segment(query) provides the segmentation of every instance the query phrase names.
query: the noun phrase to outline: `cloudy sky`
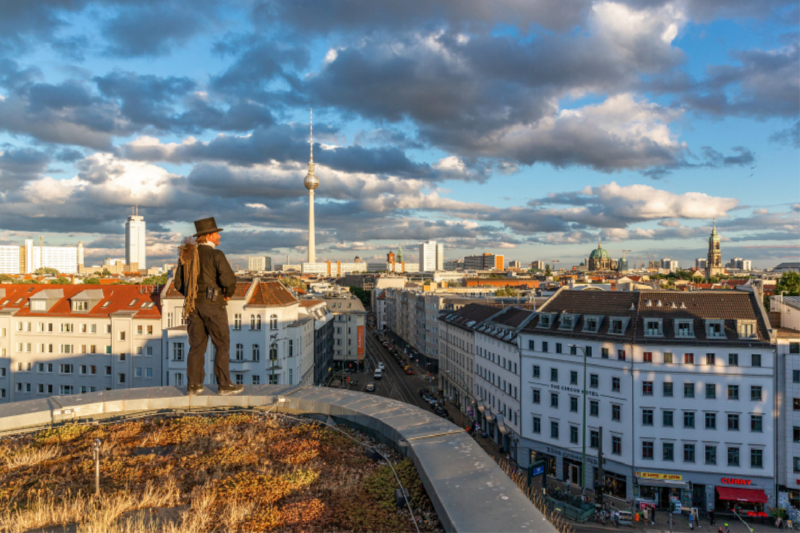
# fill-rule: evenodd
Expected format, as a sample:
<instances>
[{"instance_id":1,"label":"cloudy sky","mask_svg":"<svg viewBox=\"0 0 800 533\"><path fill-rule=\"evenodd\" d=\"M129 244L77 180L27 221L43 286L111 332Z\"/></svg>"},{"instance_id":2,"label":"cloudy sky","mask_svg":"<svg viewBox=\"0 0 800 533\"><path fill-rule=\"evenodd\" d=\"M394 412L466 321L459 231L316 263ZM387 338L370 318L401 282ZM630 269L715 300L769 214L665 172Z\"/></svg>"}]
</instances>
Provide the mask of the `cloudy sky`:
<instances>
[{"instance_id":1,"label":"cloudy sky","mask_svg":"<svg viewBox=\"0 0 800 533\"><path fill-rule=\"evenodd\" d=\"M687 266L704 253L713 217L723 238L723 261L739 255L765 267L800 257L800 15L796 1L768 0L494 0L259 0L112 0L0 1L0 244L18 244L41 235L52 245L86 242L88 263L124 256L124 220L135 203L147 220L149 265L172 261L181 236L191 234L193 220L213 215L224 229L222 248L238 263L244 255L269 254L281 263L287 253L298 262L306 253L307 192L302 185L308 159L308 109L314 106L314 153L321 185L317 192L317 256L322 259L379 258L401 243L415 260L417 243L430 238L445 242L447 259L485 251L505 253L507 260L559 259L567 266L583 260L600 239L616 258L624 248L634 260L669 256Z\"/></svg>"}]
</instances>

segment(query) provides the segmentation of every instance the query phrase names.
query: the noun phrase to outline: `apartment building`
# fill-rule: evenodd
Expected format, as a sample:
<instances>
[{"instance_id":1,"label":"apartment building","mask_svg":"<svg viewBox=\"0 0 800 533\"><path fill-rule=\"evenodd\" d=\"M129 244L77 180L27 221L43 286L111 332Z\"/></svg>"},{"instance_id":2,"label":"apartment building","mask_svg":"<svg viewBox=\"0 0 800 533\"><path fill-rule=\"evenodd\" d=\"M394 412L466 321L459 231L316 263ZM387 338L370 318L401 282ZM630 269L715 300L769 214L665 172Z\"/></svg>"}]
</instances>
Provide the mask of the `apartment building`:
<instances>
[{"instance_id":1,"label":"apartment building","mask_svg":"<svg viewBox=\"0 0 800 533\"><path fill-rule=\"evenodd\" d=\"M499 270L501 271L505 269L504 260L504 256L490 253L484 253L480 255L468 256L464 257L464 263L463 268L466 270Z\"/></svg>"},{"instance_id":2,"label":"apartment building","mask_svg":"<svg viewBox=\"0 0 800 533\"><path fill-rule=\"evenodd\" d=\"M770 297L770 318L776 335L777 366L776 387L778 426L777 444L778 448L777 477L778 491L784 493L789 501L796 507L800 507L800 297L794 296L789 297L780 295Z\"/></svg>"},{"instance_id":3,"label":"apartment building","mask_svg":"<svg viewBox=\"0 0 800 533\"><path fill-rule=\"evenodd\" d=\"M255 272L272 271L272 261L271 257L265 256L255 256L247 258L248 266L248 271Z\"/></svg>"},{"instance_id":4,"label":"apartment building","mask_svg":"<svg viewBox=\"0 0 800 533\"><path fill-rule=\"evenodd\" d=\"M314 322L313 341L313 378L311 382L318 385L323 383L329 372L333 367L333 361L335 341L334 336L334 317L323 300L304 299L299 301L301 308L312 317ZM304 384L307 382L304 373Z\"/></svg>"},{"instance_id":5,"label":"apartment building","mask_svg":"<svg viewBox=\"0 0 800 533\"><path fill-rule=\"evenodd\" d=\"M462 413L466 413L476 399L475 394L475 334L473 326L489 319L503 310L497 308L479 304L468 304L456 312L444 313L439 318L439 388L444 392L445 396L459 407Z\"/></svg>"},{"instance_id":6,"label":"apartment building","mask_svg":"<svg viewBox=\"0 0 800 533\"><path fill-rule=\"evenodd\" d=\"M444 245L435 241L427 241L419 245L419 272L432 272L444 270Z\"/></svg>"},{"instance_id":7,"label":"apartment building","mask_svg":"<svg viewBox=\"0 0 800 533\"><path fill-rule=\"evenodd\" d=\"M363 368L365 351L365 320L366 312L360 300L348 294L339 296L329 295L324 300L329 312L333 315L333 329L334 347L333 362L335 368Z\"/></svg>"},{"instance_id":8,"label":"apartment building","mask_svg":"<svg viewBox=\"0 0 800 533\"><path fill-rule=\"evenodd\" d=\"M625 292L560 290L546 303L520 333L521 363L521 439L515 456L523 467L533 460L544 460L550 475L580 483L585 473L587 486L592 487L597 477L597 451L602 427L605 479L599 480L609 492L623 499L643 499L665 509L672 498L701 510L726 509L734 502L758 510L765 503L775 506L775 463L774 385L776 361L766 317L758 297L752 293L728 291L675 292L671 291ZM581 451L586 441L586 473ZM584 428L584 389L587 420Z\"/></svg>"},{"instance_id":9,"label":"apartment building","mask_svg":"<svg viewBox=\"0 0 800 533\"><path fill-rule=\"evenodd\" d=\"M0 403L97 391L162 385L161 318L161 304L159 295L140 285L119 285L102 287L78 285L7 285L0 286Z\"/></svg>"},{"instance_id":10,"label":"apartment building","mask_svg":"<svg viewBox=\"0 0 800 533\"><path fill-rule=\"evenodd\" d=\"M234 293L227 304L228 319L230 328L230 374L233 381L240 384L299 384L309 364L300 359L307 357L313 362L313 352L304 352L303 348L308 342L309 329L300 320L304 314L296 297L278 281L261 281L259 277L247 282L238 282ZM171 281L162 292L162 324L165 355L163 379L165 385L187 386L186 367L189 345L185 322L182 316L184 299L174 288ZM216 384L216 379L213 373L213 361L215 350L210 339L205 354L205 384Z\"/></svg>"},{"instance_id":11,"label":"apartment building","mask_svg":"<svg viewBox=\"0 0 800 533\"><path fill-rule=\"evenodd\" d=\"M516 447L519 441L521 417L520 400L520 352L517 340L519 332L535 316L532 311L515 307L507 307L498 312L496 308L490 308L486 311L494 310L495 314L490 318L473 326L475 334L475 395L477 399L473 414L479 426L507 453Z\"/></svg>"}]
</instances>

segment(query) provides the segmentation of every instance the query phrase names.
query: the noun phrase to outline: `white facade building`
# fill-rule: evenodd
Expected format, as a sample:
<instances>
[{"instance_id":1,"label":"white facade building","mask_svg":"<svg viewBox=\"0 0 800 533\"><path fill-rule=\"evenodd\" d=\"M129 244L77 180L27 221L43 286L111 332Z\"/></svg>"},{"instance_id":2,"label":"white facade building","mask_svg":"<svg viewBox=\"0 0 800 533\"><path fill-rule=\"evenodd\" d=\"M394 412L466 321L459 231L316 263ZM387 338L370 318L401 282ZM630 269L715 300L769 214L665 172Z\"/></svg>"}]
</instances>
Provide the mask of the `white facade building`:
<instances>
[{"instance_id":1,"label":"white facade building","mask_svg":"<svg viewBox=\"0 0 800 533\"><path fill-rule=\"evenodd\" d=\"M138 215L138 208L129 216L125 224L125 252L126 250L125 263L129 265L137 264L139 269L146 269L146 224L143 217Z\"/></svg>"},{"instance_id":2,"label":"white facade building","mask_svg":"<svg viewBox=\"0 0 800 533\"><path fill-rule=\"evenodd\" d=\"M429 241L419 244L419 272L432 272L444 270L444 245L435 241Z\"/></svg>"},{"instance_id":3,"label":"white facade building","mask_svg":"<svg viewBox=\"0 0 800 533\"><path fill-rule=\"evenodd\" d=\"M676 272L679 268L679 262L675 260L671 260L670 258L663 258L661 261L661 268L670 272Z\"/></svg>"},{"instance_id":4,"label":"white facade building","mask_svg":"<svg viewBox=\"0 0 800 533\"><path fill-rule=\"evenodd\" d=\"M270 257L264 256L259 256L257 257L248 257L248 271L256 271L260 272L272 270L272 261Z\"/></svg>"},{"instance_id":5,"label":"white facade building","mask_svg":"<svg viewBox=\"0 0 800 533\"><path fill-rule=\"evenodd\" d=\"M20 268L23 263L21 259L21 253L20 246L4 246L0 246L0 274L19 274L23 273Z\"/></svg>"},{"instance_id":6,"label":"white facade building","mask_svg":"<svg viewBox=\"0 0 800 533\"><path fill-rule=\"evenodd\" d=\"M582 460L584 379L587 402L586 452L589 470L585 472L587 487L592 489L597 471L597 445L602 431L606 491L625 499L641 499L666 509L672 496L679 498L684 506L725 510L733 484L748 508L760 508L759 500L775 506L775 450L774 399L775 355L763 309L751 293L654 291L625 293L562 290L549 300L519 336L522 362L522 436L519 449L514 452L523 467L533 460L545 460L550 475L580 483L584 474Z\"/></svg>"},{"instance_id":7,"label":"white facade building","mask_svg":"<svg viewBox=\"0 0 800 533\"><path fill-rule=\"evenodd\" d=\"M333 361L336 368L354 368L363 367L366 345L365 317L366 312L361 301L353 296L337 297L330 295L325 297L324 301L329 311L333 316L334 338L334 352Z\"/></svg>"},{"instance_id":8,"label":"white facade building","mask_svg":"<svg viewBox=\"0 0 800 533\"><path fill-rule=\"evenodd\" d=\"M0 403L105 390L158 386L162 385L161 320L157 294L150 293L145 286L132 285L105 287L78 285L0 285Z\"/></svg>"}]
</instances>

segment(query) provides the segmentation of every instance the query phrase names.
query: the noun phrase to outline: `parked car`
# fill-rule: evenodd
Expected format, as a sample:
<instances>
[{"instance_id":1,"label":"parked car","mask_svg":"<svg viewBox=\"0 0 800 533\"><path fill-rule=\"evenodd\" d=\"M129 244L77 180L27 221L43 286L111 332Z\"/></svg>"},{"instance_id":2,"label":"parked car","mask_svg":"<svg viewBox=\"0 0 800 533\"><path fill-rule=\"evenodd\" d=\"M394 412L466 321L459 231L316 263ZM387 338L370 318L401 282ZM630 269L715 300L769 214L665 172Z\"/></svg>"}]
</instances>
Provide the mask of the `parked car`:
<instances>
[{"instance_id":1,"label":"parked car","mask_svg":"<svg viewBox=\"0 0 800 533\"><path fill-rule=\"evenodd\" d=\"M414 375L414 371L410 367L408 368L405 371L407 375Z\"/></svg>"},{"instance_id":2,"label":"parked car","mask_svg":"<svg viewBox=\"0 0 800 533\"><path fill-rule=\"evenodd\" d=\"M374 386L376 385L372 382L370 382L366 384L365 388L365 392L374 392L376 387Z\"/></svg>"}]
</instances>

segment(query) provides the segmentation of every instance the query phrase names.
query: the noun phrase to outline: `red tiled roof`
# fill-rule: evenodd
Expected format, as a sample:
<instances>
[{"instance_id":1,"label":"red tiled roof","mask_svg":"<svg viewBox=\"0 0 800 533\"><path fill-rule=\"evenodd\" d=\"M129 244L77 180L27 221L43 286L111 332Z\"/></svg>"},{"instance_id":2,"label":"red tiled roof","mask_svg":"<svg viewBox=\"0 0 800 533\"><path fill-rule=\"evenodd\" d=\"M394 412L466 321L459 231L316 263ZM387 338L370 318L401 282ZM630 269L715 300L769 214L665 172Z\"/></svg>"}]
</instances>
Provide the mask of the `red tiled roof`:
<instances>
[{"instance_id":1,"label":"red tiled roof","mask_svg":"<svg viewBox=\"0 0 800 533\"><path fill-rule=\"evenodd\" d=\"M148 285L118 285L110 286L88 285L55 285L5 284L0 286L0 290L5 290L5 297L0 298L0 310L19 309L14 316L48 316L105 317L116 312L135 311L134 318L146 318L161 319L161 304L158 293L141 292L143 287L152 288ZM63 296L46 312L31 312L28 298L43 291L63 291ZM99 301L87 312L75 312L71 310L70 299L86 291L102 291L104 297ZM153 307L143 308L144 303L153 302ZM135 300L134 305L129 305Z\"/></svg>"},{"instance_id":2,"label":"red tiled roof","mask_svg":"<svg viewBox=\"0 0 800 533\"><path fill-rule=\"evenodd\" d=\"M259 282L247 304L249 306L262 306L266 307L279 306L287 306L298 302L298 300L283 284L278 281L271 281L267 282ZM237 285L237 293L238 291L238 283Z\"/></svg>"},{"instance_id":3,"label":"red tiled roof","mask_svg":"<svg viewBox=\"0 0 800 533\"><path fill-rule=\"evenodd\" d=\"M237 282L234 294L231 299L235 300L244 299L245 295L251 284L250 282ZM164 296L165 299L184 299L184 296L179 293L174 287L171 279L167 291Z\"/></svg>"},{"instance_id":4,"label":"red tiled roof","mask_svg":"<svg viewBox=\"0 0 800 533\"><path fill-rule=\"evenodd\" d=\"M324 300L300 300L300 306L306 308L314 307L315 306L320 304L324 304Z\"/></svg>"}]
</instances>

